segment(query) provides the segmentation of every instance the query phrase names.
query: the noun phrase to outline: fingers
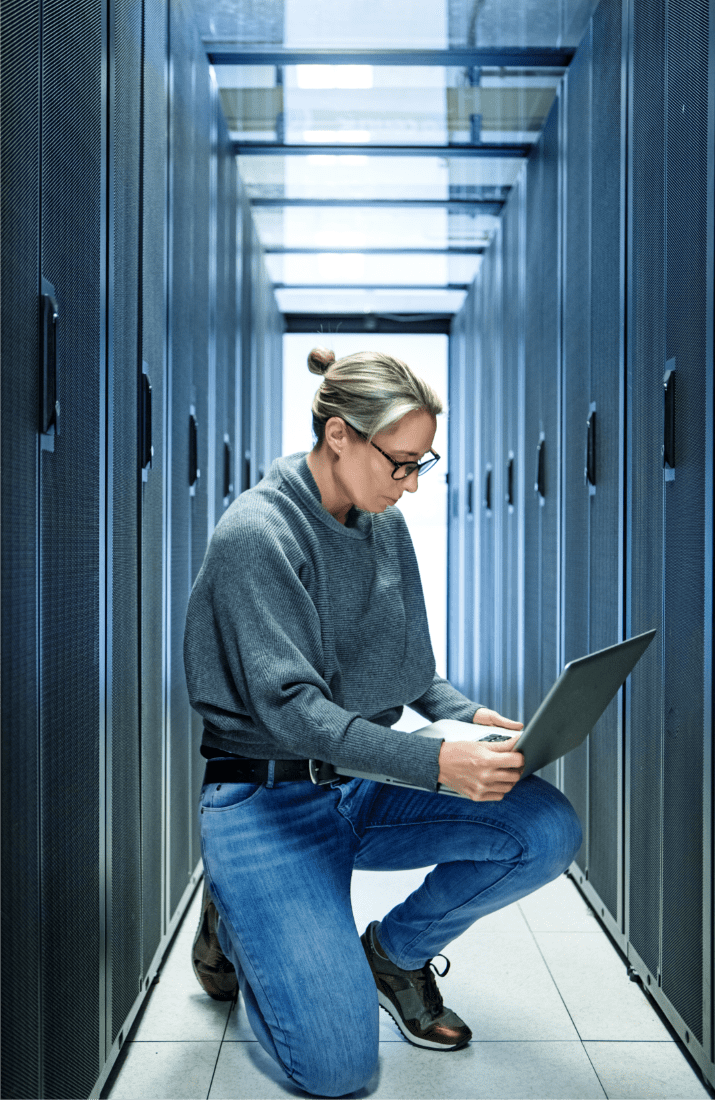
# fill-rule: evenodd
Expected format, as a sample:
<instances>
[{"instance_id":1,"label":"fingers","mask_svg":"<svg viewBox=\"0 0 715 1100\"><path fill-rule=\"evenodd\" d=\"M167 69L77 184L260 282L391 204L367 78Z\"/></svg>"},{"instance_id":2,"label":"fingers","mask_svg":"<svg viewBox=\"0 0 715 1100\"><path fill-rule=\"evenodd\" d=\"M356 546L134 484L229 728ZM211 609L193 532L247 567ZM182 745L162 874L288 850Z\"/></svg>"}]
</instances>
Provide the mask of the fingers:
<instances>
[{"instance_id":1,"label":"fingers","mask_svg":"<svg viewBox=\"0 0 715 1100\"><path fill-rule=\"evenodd\" d=\"M513 730L523 730L523 723L509 719L501 715L497 712L488 708L479 708L473 717L472 722L476 724L488 725Z\"/></svg>"},{"instance_id":2,"label":"fingers","mask_svg":"<svg viewBox=\"0 0 715 1100\"><path fill-rule=\"evenodd\" d=\"M500 758L498 766L501 768L523 768L525 763L523 754L514 750L515 744L518 738L512 738L508 741L488 743L488 747L491 752L500 753Z\"/></svg>"}]
</instances>

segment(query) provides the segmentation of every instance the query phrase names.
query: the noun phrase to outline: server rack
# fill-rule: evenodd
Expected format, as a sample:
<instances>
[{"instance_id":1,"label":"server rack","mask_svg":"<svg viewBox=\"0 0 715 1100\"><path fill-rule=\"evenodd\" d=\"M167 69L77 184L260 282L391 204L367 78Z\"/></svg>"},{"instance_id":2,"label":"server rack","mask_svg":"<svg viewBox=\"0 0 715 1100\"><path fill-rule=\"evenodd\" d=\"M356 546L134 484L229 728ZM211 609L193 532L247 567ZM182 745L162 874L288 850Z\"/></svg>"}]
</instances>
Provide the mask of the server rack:
<instances>
[{"instance_id":1,"label":"server rack","mask_svg":"<svg viewBox=\"0 0 715 1100\"><path fill-rule=\"evenodd\" d=\"M107 521L111 520L111 487L107 479L113 444L106 412L113 333L108 324L109 256L107 188L111 171L107 155L107 74L102 62L108 40L110 11L98 0L87 0L71 11L59 3L43 3L41 13L41 123L39 268L35 292L50 283L56 303L56 420L38 440L38 613L39 731L25 730L25 736L39 735L39 784L30 802L39 806L39 906L33 918L39 923L41 1093L58 1097L89 1093L103 1061L111 987L106 970L112 895L111 839L112 777L106 749L112 738L112 617L101 594L111 587L114 562ZM106 857L101 865L96 856L101 849Z\"/></svg>"},{"instance_id":2,"label":"server rack","mask_svg":"<svg viewBox=\"0 0 715 1100\"><path fill-rule=\"evenodd\" d=\"M169 679L166 627L169 590L168 549L170 544L167 523L170 489L168 339L166 312L169 288L168 149L169 125L168 77L169 65L168 12L164 5L148 5L144 12L141 98L139 327L142 371L141 378L139 440L141 469L139 586L140 598L140 736L142 887L142 991L147 992L160 960L166 929L163 901L166 889L164 838L167 792L166 728Z\"/></svg>"},{"instance_id":3,"label":"server rack","mask_svg":"<svg viewBox=\"0 0 715 1100\"><path fill-rule=\"evenodd\" d=\"M271 351L270 398L280 396L280 319L256 245L244 256L243 220L250 217L198 33L184 3L145 5L137 0L87 0L70 12L55 0L32 1L3 9L2 230L2 546L3 1020L2 1095L9 1097L98 1096L144 999L200 874L196 799L204 770L198 752L200 725L188 705L182 658L183 626L190 587L203 558L214 515L225 503L224 435L236 440L241 409L237 332L248 333L257 319L242 313L243 262L255 267L268 328L257 336ZM280 452L280 400L261 430L264 462Z\"/></svg>"},{"instance_id":4,"label":"server rack","mask_svg":"<svg viewBox=\"0 0 715 1100\"><path fill-rule=\"evenodd\" d=\"M629 79L629 148L628 331L628 386L627 631L634 634L646 622L659 632L626 696L626 927L629 959L702 1068L712 1076L712 620L705 617L712 600L712 453L708 454L708 377L712 377L712 261L705 250L712 241L712 122L707 100L712 98L712 5L647 4L634 0L630 6Z\"/></svg>"},{"instance_id":5,"label":"server rack","mask_svg":"<svg viewBox=\"0 0 715 1100\"><path fill-rule=\"evenodd\" d=\"M624 132L621 119L625 85L622 66L622 6L619 0L603 0L598 9L565 80L566 122L563 138L564 209L563 348L562 377L563 408L562 579L562 663L618 642L623 636L623 539L624 473L625 195ZM622 824L623 751L622 700L620 695L609 707L587 742L563 760L563 789L578 812L584 827L584 844L576 860L582 882L614 938L624 947L622 883L623 863Z\"/></svg>"},{"instance_id":6,"label":"server rack","mask_svg":"<svg viewBox=\"0 0 715 1100\"><path fill-rule=\"evenodd\" d=\"M41 1066L36 1053L42 1046L41 972L37 966L18 971L11 963L26 954L38 959L41 950L40 903L39 801L40 758L37 733L39 726L39 677L37 643L39 579L37 503L39 490L38 411L40 404L38 300L40 273L39 245L41 130L41 21L39 0L16 0L4 8L0 60L0 83L3 103L13 102L14 111L3 116L0 224L3 239L2 364L13 361L14 371L2 373L2 409L13 408L13 418L2 423L2 635L14 644L2 646L2 790L3 826L1 839L4 882L14 884L13 920L3 918L1 942L4 992L1 1006L4 1047L3 1092L8 1085L19 1096L40 1096ZM23 46L24 64L20 72L10 63L18 41Z\"/></svg>"},{"instance_id":7,"label":"server rack","mask_svg":"<svg viewBox=\"0 0 715 1100\"><path fill-rule=\"evenodd\" d=\"M602 0L557 95L552 112L503 213L501 243L493 240L462 311L455 320L450 387L453 439L479 448L484 476L493 364L501 360L502 444L515 459L523 451L525 491L517 503L523 578L511 579L508 515L500 516L493 563L489 527L481 524L481 631L499 591L495 618L502 624L479 637L479 672L504 711L527 721L566 661L655 626L657 637L584 746L544 772L574 803L584 826L584 842L570 872L621 951L633 977L655 999L708 1081L713 1085L713 760L712 756L713 492L713 248L715 131L715 9L711 1ZM483 408L464 407L463 344L477 347L475 387ZM450 653L464 652L469 642L454 633L468 628L450 602ZM507 413L522 385L524 415L515 438ZM504 321L494 328L491 290L502 278ZM453 500L467 489L467 471L459 462L452 465ZM519 266L526 276L523 313L512 306ZM487 659L490 644L503 654L494 671ZM516 621L518 654L507 656ZM482 437L469 426L476 411ZM453 551L449 569L462 567Z\"/></svg>"}]
</instances>

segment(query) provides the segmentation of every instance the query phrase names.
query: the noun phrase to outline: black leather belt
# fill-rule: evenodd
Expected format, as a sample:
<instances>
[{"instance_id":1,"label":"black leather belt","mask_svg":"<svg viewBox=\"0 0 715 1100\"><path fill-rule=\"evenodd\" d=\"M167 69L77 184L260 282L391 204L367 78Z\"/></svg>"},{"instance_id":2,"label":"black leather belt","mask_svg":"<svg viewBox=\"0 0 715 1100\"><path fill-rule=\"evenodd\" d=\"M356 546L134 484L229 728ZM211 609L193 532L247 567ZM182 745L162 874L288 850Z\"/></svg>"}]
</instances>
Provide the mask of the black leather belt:
<instances>
[{"instance_id":1,"label":"black leather belt","mask_svg":"<svg viewBox=\"0 0 715 1100\"><path fill-rule=\"evenodd\" d=\"M207 760L204 783L243 782L260 784L265 783L268 779L270 761L265 759L252 759L235 757L235 759L219 758ZM313 761L303 760L275 760L274 782L309 780L323 784L331 782L348 782L347 778L336 775L330 766ZM317 763L319 770L316 774L315 766ZM311 762L314 765L311 777Z\"/></svg>"}]
</instances>

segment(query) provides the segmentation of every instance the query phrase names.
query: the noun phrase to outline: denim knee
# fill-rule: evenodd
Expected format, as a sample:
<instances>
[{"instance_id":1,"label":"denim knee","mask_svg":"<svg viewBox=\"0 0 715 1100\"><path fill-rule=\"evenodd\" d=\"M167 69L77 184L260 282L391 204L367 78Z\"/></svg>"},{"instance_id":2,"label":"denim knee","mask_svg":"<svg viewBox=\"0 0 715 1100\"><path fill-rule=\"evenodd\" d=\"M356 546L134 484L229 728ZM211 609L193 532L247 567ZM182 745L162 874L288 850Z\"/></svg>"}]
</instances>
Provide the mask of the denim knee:
<instances>
[{"instance_id":1,"label":"denim knee","mask_svg":"<svg viewBox=\"0 0 715 1100\"><path fill-rule=\"evenodd\" d=\"M564 794L547 781L533 774L525 782L529 787L529 798L532 803L530 818L529 841L528 848L532 855L546 861L552 879L567 869L581 847L583 837L581 823L573 807Z\"/></svg>"},{"instance_id":2,"label":"denim knee","mask_svg":"<svg viewBox=\"0 0 715 1100\"><path fill-rule=\"evenodd\" d=\"M333 1045L333 1036L326 1034L324 1045L321 1049L319 1063L302 1071L296 1069L289 1075L297 1086L311 1096L318 1097L343 1097L367 1085L377 1068L378 1056L378 1044L370 1045L369 1049L361 1049L357 1041L348 1054L336 1057L336 1049Z\"/></svg>"}]
</instances>

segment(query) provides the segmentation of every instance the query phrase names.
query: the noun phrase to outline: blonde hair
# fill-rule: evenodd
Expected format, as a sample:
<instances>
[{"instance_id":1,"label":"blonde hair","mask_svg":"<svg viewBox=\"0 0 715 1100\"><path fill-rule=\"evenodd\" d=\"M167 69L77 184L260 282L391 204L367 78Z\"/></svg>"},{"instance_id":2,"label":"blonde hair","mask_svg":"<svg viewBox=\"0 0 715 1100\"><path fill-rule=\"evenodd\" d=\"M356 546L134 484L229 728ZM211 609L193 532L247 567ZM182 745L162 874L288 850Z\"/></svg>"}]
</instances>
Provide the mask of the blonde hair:
<instances>
[{"instance_id":1,"label":"blonde hair","mask_svg":"<svg viewBox=\"0 0 715 1100\"><path fill-rule=\"evenodd\" d=\"M333 416L339 417L371 442L375 435L390 427L410 412L424 410L435 416L443 412L442 402L434 390L402 361L382 353L367 351L354 353L336 361L333 351L316 346L308 355L308 366L312 373L324 375L324 380L316 393L312 404L313 430L317 440L316 447L321 449L324 439L326 422Z\"/></svg>"}]
</instances>

